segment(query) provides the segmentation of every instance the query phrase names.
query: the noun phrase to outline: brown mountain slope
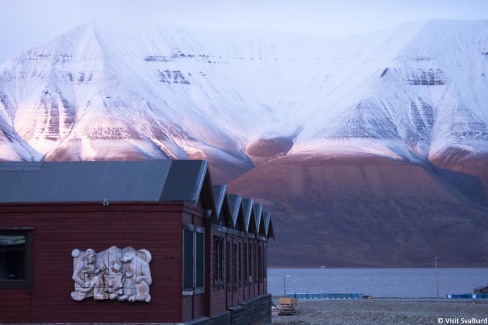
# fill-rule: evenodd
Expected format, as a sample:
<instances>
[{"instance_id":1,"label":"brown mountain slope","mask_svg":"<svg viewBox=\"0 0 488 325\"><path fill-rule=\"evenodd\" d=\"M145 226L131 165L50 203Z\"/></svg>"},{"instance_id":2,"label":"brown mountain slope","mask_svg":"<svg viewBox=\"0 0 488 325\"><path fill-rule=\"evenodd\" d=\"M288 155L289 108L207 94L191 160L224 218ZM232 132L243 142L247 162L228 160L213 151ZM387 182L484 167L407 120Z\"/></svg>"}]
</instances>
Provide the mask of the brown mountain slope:
<instances>
[{"instance_id":1,"label":"brown mountain slope","mask_svg":"<svg viewBox=\"0 0 488 325\"><path fill-rule=\"evenodd\" d=\"M267 163L253 169L230 183L229 191L256 198L265 204L273 215L273 224L277 238L269 244L269 266L299 266L431 266L435 256L441 257L445 266L479 266L488 264L488 236L488 209L469 200L433 171L422 166L375 156L347 157L317 156L288 156Z\"/></svg>"},{"instance_id":2,"label":"brown mountain slope","mask_svg":"<svg viewBox=\"0 0 488 325\"><path fill-rule=\"evenodd\" d=\"M436 167L436 171L453 186L460 190L465 195L475 202L488 206L488 154L474 154L468 151L464 151L459 149L451 148L444 151L443 155L431 158L432 164Z\"/></svg>"}]
</instances>

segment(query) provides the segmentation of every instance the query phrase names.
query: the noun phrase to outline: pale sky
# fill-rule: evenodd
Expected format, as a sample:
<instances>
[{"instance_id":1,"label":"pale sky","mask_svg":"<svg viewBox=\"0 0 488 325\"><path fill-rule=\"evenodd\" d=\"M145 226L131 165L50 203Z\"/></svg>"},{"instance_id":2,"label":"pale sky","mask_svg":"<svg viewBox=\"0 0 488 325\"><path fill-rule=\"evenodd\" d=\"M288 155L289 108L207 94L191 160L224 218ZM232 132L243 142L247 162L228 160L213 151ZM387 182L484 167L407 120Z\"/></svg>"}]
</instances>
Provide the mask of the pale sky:
<instances>
[{"instance_id":1,"label":"pale sky","mask_svg":"<svg viewBox=\"0 0 488 325\"><path fill-rule=\"evenodd\" d=\"M387 28L402 22L431 19L451 19L488 20L488 0L0 0L0 64L26 50L38 46L75 27L88 22L101 20L110 23L122 23L127 20L155 21L163 23L174 23L216 26L220 28L233 27L271 28L286 29L308 33L338 36L356 34Z\"/></svg>"}]
</instances>

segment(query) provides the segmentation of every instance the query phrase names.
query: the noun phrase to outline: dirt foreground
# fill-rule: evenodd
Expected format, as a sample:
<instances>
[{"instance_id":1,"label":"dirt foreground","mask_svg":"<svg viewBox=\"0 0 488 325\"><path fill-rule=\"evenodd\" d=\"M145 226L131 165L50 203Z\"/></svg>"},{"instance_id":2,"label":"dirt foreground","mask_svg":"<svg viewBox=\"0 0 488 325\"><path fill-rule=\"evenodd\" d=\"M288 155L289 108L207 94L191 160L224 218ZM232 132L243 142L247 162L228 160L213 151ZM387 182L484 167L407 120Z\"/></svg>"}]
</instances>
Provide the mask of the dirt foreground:
<instances>
[{"instance_id":1,"label":"dirt foreground","mask_svg":"<svg viewBox=\"0 0 488 325\"><path fill-rule=\"evenodd\" d=\"M359 300L299 300L297 307L297 314L288 316L272 316L272 324L338 324L345 325L386 324L390 325L395 324L488 324L488 300L456 299L361 299Z\"/></svg>"}]
</instances>

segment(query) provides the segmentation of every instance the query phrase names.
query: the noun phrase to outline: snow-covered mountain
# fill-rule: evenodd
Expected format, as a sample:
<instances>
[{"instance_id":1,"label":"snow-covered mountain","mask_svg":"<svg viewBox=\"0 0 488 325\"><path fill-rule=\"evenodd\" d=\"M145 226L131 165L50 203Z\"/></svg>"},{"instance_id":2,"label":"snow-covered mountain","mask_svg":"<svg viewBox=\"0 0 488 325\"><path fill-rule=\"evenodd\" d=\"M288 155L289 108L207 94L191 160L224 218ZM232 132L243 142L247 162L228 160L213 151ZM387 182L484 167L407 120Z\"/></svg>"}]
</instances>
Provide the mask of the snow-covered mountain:
<instances>
[{"instance_id":1,"label":"snow-covered mountain","mask_svg":"<svg viewBox=\"0 0 488 325\"><path fill-rule=\"evenodd\" d=\"M474 152L488 152L488 22L454 21L428 21L401 25L393 29L355 37L331 38L272 31L215 30L175 27L111 27L88 24L75 29L39 47L23 53L0 66L0 122L2 132L0 159L53 159L60 157L75 159L107 159L125 156L155 158L192 158L215 157L251 167L249 159L272 154L322 152L363 152L412 161L423 161L442 152L447 147L458 147Z\"/></svg>"},{"instance_id":2,"label":"snow-covered mountain","mask_svg":"<svg viewBox=\"0 0 488 325\"><path fill-rule=\"evenodd\" d=\"M338 38L306 35L283 31L224 30L176 26L108 26L101 24L85 24L0 65L0 160L197 159L209 159L215 182L230 182L231 191L252 196L265 203L278 218L274 228L288 241L271 248L274 265L311 265L322 256L328 256L330 264L383 265L420 265L434 256L452 255L451 265L477 265L488 262L488 256L480 259L476 249L488 248L485 234L488 229L488 68L488 21L426 21L400 25L395 28L362 35Z\"/></svg>"}]
</instances>

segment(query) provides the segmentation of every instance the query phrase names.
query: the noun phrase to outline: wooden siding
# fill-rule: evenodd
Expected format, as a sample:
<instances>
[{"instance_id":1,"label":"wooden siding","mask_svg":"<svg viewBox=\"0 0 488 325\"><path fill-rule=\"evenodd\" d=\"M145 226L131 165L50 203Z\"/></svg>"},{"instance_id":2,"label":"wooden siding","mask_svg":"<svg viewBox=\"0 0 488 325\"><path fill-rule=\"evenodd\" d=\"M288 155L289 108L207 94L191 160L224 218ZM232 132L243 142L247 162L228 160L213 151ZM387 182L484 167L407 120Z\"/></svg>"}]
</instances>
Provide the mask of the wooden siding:
<instances>
[{"instance_id":1,"label":"wooden siding","mask_svg":"<svg viewBox=\"0 0 488 325\"><path fill-rule=\"evenodd\" d=\"M204 311L205 307L204 306L204 294L195 294L197 295L193 295L193 318L197 318L200 317L205 316Z\"/></svg>"},{"instance_id":2,"label":"wooden siding","mask_svg":"<svg viewBox=\"0 0 488 325\"><path fill-rule=\"evenodd\" d=\"M267 283L263 279L258 279L258 244L262 247L262 263L265 272L266 249L263 241L239 231L222 228L222 232L212 230L209 219L203 219L205 209L201 201L196 204L188 203L111 204L107 207L97 204L46 204L15 206L11 205L0 205L0 228L21 227L32 227L34 234L33 288L30 294L24 289L14 289L0 288L0 323L18 323L41 322L60 323L81 322L85 323L136 322L182 322L203 316L217 316L240 303L267 292ZM75 288L72 280L73 262L71 251L76 248L83 250L93 247L98 253L113 246L122 248L129 246L150 251L153 258L150 265L153 279L151 290L152 301L148 303L138 302L134 303L109 301L95 301L91 298L78 302L71 299L70 294ZM206 239L206 262L205 293L188 296L182 296L182 231L184 223L205 227ZM213 239L214 234L224 239L223 286L213 287L213 260L214 256ZM227 265L227 253L231 259ZM246 275L251 277L251 282L246 279ZM233 278L227 280L227 273ZM247 244L246 253L242 248ZM227 252L228 242L231 250Z\"/></svg>"},{"instance_id":3,"label":"wooden siding","mask_svg":"<svg viewBox=\"0 0 488 325\"><path fill-rule=\"evenodd\" d=\"M90 323L113 322L181 322L180 307L182 303L181 290L181 225L183 206L179 204L120 204L114 203L107 207L90 204L54 205L49 204L16 206L6 205L0 206L0 228L17 227L34 227L33 289L31 294L22 289L10 289L0 288L0 323L18 322L59 323L77 322ZM151 303L137 302L96 301L90 298L80 302L72 300L70 295L74 288L72 277L73 265L72 250L76 248L83 250L91 248L99 252L107 249L113 246L123 248L129 246L139 249L148 249L153 256L150 264L153 281L151 288Z\"/></svg>"},{"instance_id":4,"label":"wooden siding","mask_svg":"<svg viewBox=\"0 0 488 325\"><path fill-rule=\"evenodd\" d=\"M193 296L183 296L182 299L181 309L182 315L182 321L186 321L187 320L192 319L193 315Z\"/></svg>"},{"instance_id":5,"label":"wooden siding","mask_svg":"<svg viewBox=\"0 0 488 325\"><path fill-rule=\"evenodd\" d=\"M31 323L31 295L24 289L20 289L0 288L0 323Z\"/></svg>"}]
</instances>

